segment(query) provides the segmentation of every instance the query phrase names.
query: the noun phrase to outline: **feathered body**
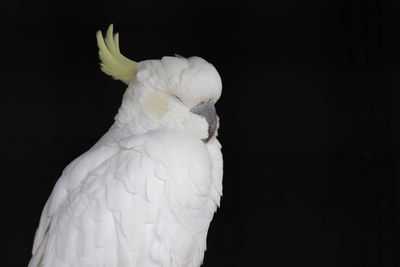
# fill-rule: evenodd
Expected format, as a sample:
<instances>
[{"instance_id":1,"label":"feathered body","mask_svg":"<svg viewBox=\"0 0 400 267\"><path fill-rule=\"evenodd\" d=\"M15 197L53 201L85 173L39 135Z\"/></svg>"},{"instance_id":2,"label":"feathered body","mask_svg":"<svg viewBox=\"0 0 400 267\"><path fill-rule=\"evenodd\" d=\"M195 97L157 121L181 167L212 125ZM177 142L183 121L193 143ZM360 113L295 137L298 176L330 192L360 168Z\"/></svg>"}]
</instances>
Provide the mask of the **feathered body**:
<instances>
[{"instance_id":1,"label":"feathered body","mask_svg":"<svg viewBox=\"0 0 400 267\"><path fill-rule=\"evenodd\" d=\"M191 112L192 108L211 99L216 103L221 93L221 82L218 74L212 65L197 57L188 58L165 57L160 60L150 60L137 63L137 71L128 86L114 124L106 134L88 151L73 161L65 168L44 208L35 237L30 267L44 266L49 267L112 267L201 266L206 245L207 230L222 196L222 157L216 132L209 136L207 119Z\"/></svg>"}]
</instances>

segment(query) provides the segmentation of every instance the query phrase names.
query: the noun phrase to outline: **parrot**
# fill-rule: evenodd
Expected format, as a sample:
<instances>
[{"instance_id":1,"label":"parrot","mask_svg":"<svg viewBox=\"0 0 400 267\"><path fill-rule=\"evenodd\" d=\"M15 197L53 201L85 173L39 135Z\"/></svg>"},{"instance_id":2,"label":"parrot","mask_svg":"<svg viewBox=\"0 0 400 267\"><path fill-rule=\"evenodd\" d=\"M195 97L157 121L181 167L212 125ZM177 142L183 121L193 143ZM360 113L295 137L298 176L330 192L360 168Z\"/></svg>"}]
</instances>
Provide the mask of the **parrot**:
<instances>
[{"instance_id":1,"label":"parrot","mask_svg":"<svg viewBox=\"0 0 400 267\"><path fill-rule=\"evenodd\" d=\"M202 265L206 246L207 233L214 214L219 206L222 193L223 161L220 143L217 139L219 122L215 106L221 95L222 83L219 73L212 64L197 55L187 58L177 55L136 62L121 54L119 46L119 36L110 24L105 35L99 30L96 35L101 69L104 73L127 84L121 104L110 128L90 149L68 164L57 181L43 209L38 227L35 233L29 267L193 267Z\"/></svg>"}]
</instances>

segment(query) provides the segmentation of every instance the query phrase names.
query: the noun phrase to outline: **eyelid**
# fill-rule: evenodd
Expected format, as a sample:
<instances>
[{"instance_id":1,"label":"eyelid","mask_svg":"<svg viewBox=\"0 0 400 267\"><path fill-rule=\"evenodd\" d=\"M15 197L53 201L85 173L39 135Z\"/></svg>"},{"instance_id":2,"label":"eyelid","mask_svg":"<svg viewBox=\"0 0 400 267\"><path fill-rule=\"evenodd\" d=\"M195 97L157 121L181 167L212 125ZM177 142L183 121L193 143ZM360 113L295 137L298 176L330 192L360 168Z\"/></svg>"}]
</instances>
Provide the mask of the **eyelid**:
<instances>
[{"instance_id":1,"label":"eyelid","mask_svg":"<svg viewBox=\"0 0 400 267\"><path fill-rule=\"evenodd\" d=\"M173 95L175 98L181 102L183 101L178 97L179 96L174 95Z\"/></svg>"}]
</instances>

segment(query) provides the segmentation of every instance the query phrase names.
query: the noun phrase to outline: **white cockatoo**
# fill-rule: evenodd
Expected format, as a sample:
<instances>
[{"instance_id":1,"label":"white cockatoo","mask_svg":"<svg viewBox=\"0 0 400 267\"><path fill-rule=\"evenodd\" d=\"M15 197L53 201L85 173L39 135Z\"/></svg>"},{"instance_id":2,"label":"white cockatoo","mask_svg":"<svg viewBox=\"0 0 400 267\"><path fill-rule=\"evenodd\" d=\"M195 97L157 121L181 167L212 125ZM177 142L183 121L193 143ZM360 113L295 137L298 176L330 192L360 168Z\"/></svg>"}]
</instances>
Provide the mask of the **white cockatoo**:
<instances>
[{"instance_id":1,"label":"white cockatoo","mask_svg":"<svg viewBox=\"0 0 400 267\"><path fill-rule=\"evenodd\" d=\"M222 86L219 74L212 65L199 57L182 58L166 56L159 60L147 60L137 63L120 54L118 34L113 35L113 29L111 24L104 40L101 31L97 35L102 71L128 84L114 123L107 133L88 151L70 163L59 178L43 210L35 236L30 267L42 266L51 267L139 267L174 266L185 267L201 265L206 247L207 232L214 213L219 205L222 192L222 161L221 146L216 137L219 123L214 106L221 94Z\"/></svg>"}]
</instances>

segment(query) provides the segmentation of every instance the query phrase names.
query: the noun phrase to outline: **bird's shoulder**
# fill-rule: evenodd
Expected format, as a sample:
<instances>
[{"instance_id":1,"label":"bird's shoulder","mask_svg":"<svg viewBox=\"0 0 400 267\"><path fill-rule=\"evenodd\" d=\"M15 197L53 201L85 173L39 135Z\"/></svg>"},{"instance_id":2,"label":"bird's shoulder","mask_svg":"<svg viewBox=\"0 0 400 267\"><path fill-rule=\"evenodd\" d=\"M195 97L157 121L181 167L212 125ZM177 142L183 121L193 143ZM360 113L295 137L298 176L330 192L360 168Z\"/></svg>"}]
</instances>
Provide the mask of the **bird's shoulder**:
<instances>
[{"instance_id":1,"label":"bird's shoulder","mask_svg":"<svg viewBox=\"0 0 400 267\"><path fill-rule=\"evenodd\" d=\"M184 131L180 130L160 130L141 135L131 135L109 132L96 144L89 150L71 162L63 171L61 176L55 185L48 202L48 216L51 216L58 208L69 193L91 183L94 177L99 176L99 173L112 173L116 176L121 176L122 170L134 170L134 173L126 173L124 179L128 179L129 175L137 177L140 177L140 173L154 168L158 170L167 167L170 169L179 168L184 168L199 167L206 170L211 168L211 159L209 151L203 142Z\"/></svg>"},{"instance_id":2,"label":"bird's shoulder","mask_svg":"<svg viewBox=\"0 0 400 267\"><path fill-rule=\"evenodd\" d=\"M163 130L140 135L105 136L90 150L72 162L64 171L62 176L58 181L43 211L40 224L36 234L33 252L37 259L41 253L48 255L46 259L50 262L60 260L66 262L74 262L82 258L76 254L76 249L87 258L100 258L108 254L100 252L109 249L107 245L118 239L121 245L128 250L136 251L143 236L144 225L156 224L157 214L161 206L179 216L179 210L188 204L196 210L207 202L212 184L212 171L210 154L203 142L183 131ZM51 241L55 244L53 250L49 245ZM105 262L113 259L101 258ZM169 220L169 215L162 220ZM114 228L118 231L109 231Z\"/></svg>"}]
</instances>

